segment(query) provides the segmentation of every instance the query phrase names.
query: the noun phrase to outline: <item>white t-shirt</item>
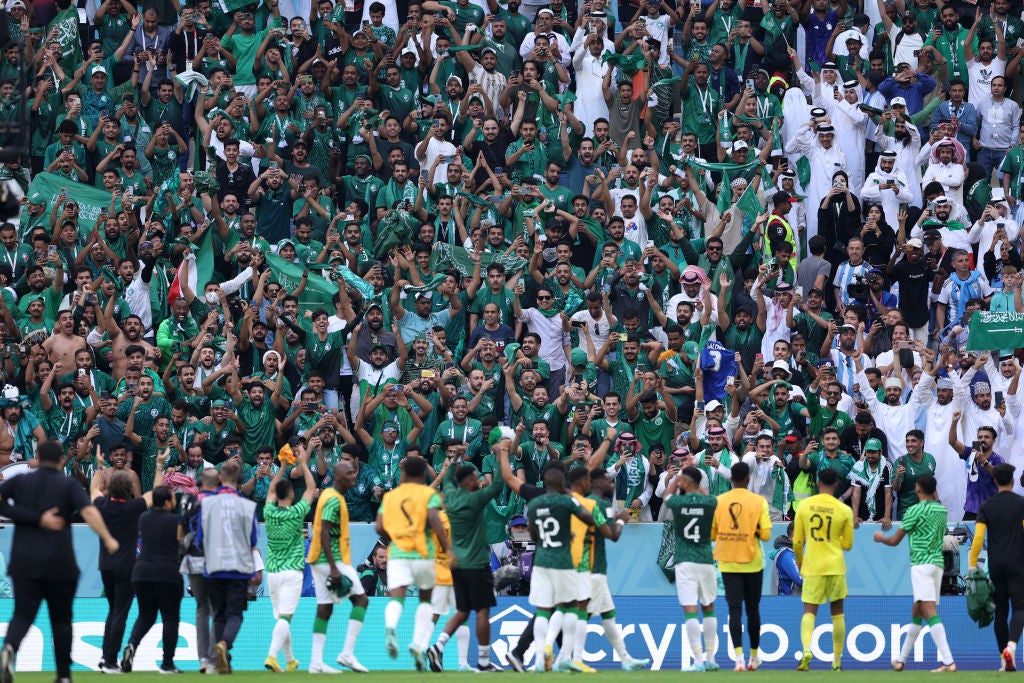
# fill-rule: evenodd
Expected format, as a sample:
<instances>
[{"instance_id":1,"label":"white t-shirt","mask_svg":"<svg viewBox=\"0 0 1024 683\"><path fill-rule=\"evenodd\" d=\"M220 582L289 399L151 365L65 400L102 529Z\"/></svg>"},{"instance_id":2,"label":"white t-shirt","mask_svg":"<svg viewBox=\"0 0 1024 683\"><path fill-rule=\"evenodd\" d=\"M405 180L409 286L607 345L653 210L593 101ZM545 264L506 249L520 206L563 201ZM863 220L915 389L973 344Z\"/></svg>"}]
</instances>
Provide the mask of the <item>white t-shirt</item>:
<instances>
[{"instance_id":1,"label":"white t-shirt","mask_svg":"<svg viewBox=\"0 0 1024 683\"><path fill-rule=\"evenodd\" d=\"M968 80L968 95L967 100L978 107L981 103L991 101L991 92L990 87L992 79L997 76L1003 76L1005 72L1006 62L995 56L992 61L987 65L982 64L977 58L967 62Z\"/></svg>"},{"instance_id":2,"label":"white t-shirt","mask_svg":"<svg viewBox=\"0 0 1024 683\"><path fill-rule=\"evenodd\" d=\"M355 373L357 381L361 383L364 382L374 389L375 394L377 389L389 380L399 381L401 372L396 361L378 370L372 364L365 360L361 360Z\"/></svg>"}]
</instances>

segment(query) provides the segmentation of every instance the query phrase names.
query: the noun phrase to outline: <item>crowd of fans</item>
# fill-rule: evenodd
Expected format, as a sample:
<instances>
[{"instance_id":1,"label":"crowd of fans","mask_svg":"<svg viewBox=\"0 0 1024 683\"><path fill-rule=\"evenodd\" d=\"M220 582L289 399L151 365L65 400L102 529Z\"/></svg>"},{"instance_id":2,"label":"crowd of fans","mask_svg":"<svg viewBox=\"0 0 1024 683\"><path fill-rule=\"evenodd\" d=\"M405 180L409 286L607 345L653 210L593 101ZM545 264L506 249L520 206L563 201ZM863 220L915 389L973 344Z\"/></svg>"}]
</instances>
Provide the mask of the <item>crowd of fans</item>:
<instances>
[{"instance_id":1,"label":"crowd of fans","mask_svg":"<svg viewBox=\"0 0 1024 683\"><path fill-rule=\"evenodd\" d=\"M188 2L8 0L10 43L0 66L0 120L29 116L32 140L21 160L0 166L0 180L23 202L19 218L0 226L0 330L4 381L0 465L32 461L36 443L49 437L64 444L66 473L86 486L112 469L133 472L136 495L152 489L160 453L167 486L194 492L201 471L235 459L242 465L241 492L263 505L274 473L283 466L301 497L305 477L277 451L292 436L306 438L316 487L326 489L339 458L352 461L358 481L345 495L353 521L372 522L382 495L397 485L401 458L421 454L438 469L453 446L489 480L499 476L488 438L498 426L516 431L514 463L523 481L535 484L546 460L588 461L602 448L620 500L640 520L660 519L666 475L692 462L704 471L712 495L729 489L730 465L743 458L754 467L751 488L767 498L778 521L815 490L815 472L831 467L858 520L891 523L913 504L915 478L932 472L951 519L972 515L996 488L987 470L1011 454L1022 403L1016 398L1021 366L1010 350L967 351L969 321L978 310L1022 312L1019 236L1024 153L1020 111L1023 23L1010 0L978 5L927 0L690 2L462 0ZM522 501L508 488L487 511L489 542L502 544Z\"/></svg>"}]
</instances>

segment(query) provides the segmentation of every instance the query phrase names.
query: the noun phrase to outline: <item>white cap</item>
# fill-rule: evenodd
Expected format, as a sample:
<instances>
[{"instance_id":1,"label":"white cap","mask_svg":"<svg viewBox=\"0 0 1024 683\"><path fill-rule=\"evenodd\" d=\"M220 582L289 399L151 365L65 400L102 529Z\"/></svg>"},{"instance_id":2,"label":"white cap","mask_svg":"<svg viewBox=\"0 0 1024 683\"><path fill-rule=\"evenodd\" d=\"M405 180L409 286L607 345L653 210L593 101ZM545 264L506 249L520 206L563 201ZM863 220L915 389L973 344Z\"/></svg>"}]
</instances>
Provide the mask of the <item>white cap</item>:
<instances>
[{"instance_id":1,"label":"white cap","mask_svg":"<svg viewBox=\"0 0 1024 683\"><path fill-rule=\"evenodd\" d=\"M902 97L894 97L890 102L890 106L902 106L906 107L908 102Z\"/></svg>"},{"instance_id":2,"label":"white cap","mask_svg":"<svg viewBox=\"0 0 1024 683\"><path fill-rule=\"evenodd\" d=\"M923 243L921 239L917 238L912 238L907 241L906 246L910 247L923 250Z\"/></svg>"},{"instance_id":3,"label":"white cap","mask_svg":"<svg viewBox=\"0 0 1024 683\"><path fill-rule=\"evenodd\" d=\"M785 372L790 377L792 373L787 362L783 360L777 360L773 362L771 369L773 371L777 370L781 370Z\"/></svg>"},{"instance_id":4,"label":"white cap","mask_svg":"<svg viewBox=\"0 0 1024 683\"><path fill-rule=\"evenodd\" d=\"M750 147L745 141L741 140L737 140L732 144L731 151L735 152L740 149L746 149Z\"/></svg>"},{"instance_id":5,"label":"white cap","mask_svg":"<svg viewBox=\"0 0 1024 683\"><path fill-rule=\"evenodd\" d=\"M92 70L92 71L90 75L95 75L97 73L103 73L101 74L107 75L107 71L105 67L101 66L95 66Z\"/></svg>"},{"instance_id":6,"label":"white cap","mask_svg":"<svg viewBox=\"0 0 1024 683\"><path fill-rule=\"evenodd\" d=\"M705 414L709 413L724 406L720 401L714 399L707 402L705 406Z\"/></svg>"},{"instance_id":7,"label":"white cap","mask_svg":"<svg viewBox=\"0 0 1024 683\"><path fill-rule=\"evenodd\" d=\"M864 44L864 37L862 33L855 29L849 29L851 30L844 31L838 38L837 42L844 45L847 40L856 40Z\"/></svg>"}]
</instances>

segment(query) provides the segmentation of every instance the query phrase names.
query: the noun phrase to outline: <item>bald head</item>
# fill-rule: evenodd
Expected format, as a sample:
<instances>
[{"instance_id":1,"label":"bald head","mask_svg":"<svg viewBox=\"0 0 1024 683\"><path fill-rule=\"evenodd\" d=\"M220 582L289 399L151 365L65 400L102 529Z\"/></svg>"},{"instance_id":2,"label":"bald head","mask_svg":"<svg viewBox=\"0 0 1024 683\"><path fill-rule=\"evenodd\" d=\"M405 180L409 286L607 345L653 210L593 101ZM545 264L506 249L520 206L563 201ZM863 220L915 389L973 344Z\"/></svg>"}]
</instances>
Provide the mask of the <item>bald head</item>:
<instances>
[{"instance_id":1,"label":"bald head","mask_svg":"<svg viewBox=\"0 0 1024 683\"><path fill-rule=\"evenodd\" d=\"M220 480L219 473L214 469L203 469L200 474L200 485L202 490L209 491L215 491L220 484Z\"/></svg>"},{"instance_id":2,"label":"bald head","mask_svg":"<svg viewBox=\"0 0 1024 683\"><path fill-rule=\"evenodd\" d=\"M343 493L353 487L355 476L355 470L351 462L345 460L341 460L334 465L333 474L333 485L336 490Z\"/></svg>"}]
</instances>

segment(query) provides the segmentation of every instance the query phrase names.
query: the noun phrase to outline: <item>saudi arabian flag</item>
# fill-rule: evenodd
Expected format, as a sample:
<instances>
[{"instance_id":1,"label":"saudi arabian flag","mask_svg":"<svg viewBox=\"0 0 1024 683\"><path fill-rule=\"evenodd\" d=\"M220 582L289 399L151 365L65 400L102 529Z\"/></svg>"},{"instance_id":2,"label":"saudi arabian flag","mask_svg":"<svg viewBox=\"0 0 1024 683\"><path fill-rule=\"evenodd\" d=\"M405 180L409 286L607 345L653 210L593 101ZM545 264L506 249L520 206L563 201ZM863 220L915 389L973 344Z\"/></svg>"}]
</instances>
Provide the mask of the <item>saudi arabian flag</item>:
<instances>
[{"instance_id":1,"label":"saudi arabian flag","mask_svg":"<svg viewBox=\"0 0 1024 683\"><path fill-rule=\"evenodd\" d=\"M216 4L224 14L230 14L239 9L247 5L252 4L252 0L217 0Z\"/></svg>"},{"instance_id":2,"label":"saudi arabian flag","mask_svg":"<svg viewBox=\"0 0 1024 683\"><path fill-rule=\"evenodd\" d=\"M763 212L764 208L753 183L750 183L737 202L737 208L739 208L743 215L752 219L756 219L757 215Z\"/></svg>"},{"instance_id":3,"label":"saudi arabian flag","mask_svg":"<svg viewBox=\"0 0 1024 683\"><path fill-rule=\"evenodd\" d=\"M83 58L79 33L79 18L77 6L73 5L58 13L47 27L47 41L56 40L60 42L62 51L61 63L75 62L81 63Z\"/></svg>"},{"instance_id":4,"label":"saudi arabian flag","mask_svg":"<svg viewBox=\"0 0 1024 683\"><path fill-rule=\"evenodd\" d=\"M111 201L111 194L103 189L81 183L73 183L63 176L46 171L35 176L30 185L28 195L37 192L41 193L46 202L47 212L51 210L62 190L72 188L67 195L68 199L73 199L79 204L79 235L87 237L94 227L99 216L101 208L108 208Z\"/></svg>"},{"instance_id":5,"label":"saudi arabian flag","mask_svg":"<svg viewBox=\"0 0 1024 683\"><path fill-rule=\"evenodd\" d=\"M976 311L970 321L967 346L968 351L980 350L985 351L999 349L1014 349L1024 346L1024 313L1010 312L1000 312Z\"/></svg>"},{"instance_id":6,"label":"saudi arabian flag","mask_svg":"<svg viewBox=\"0 0 1024 683\"><path fill-rule=\"evenodd\" d=\"M303 266L291 262L273 253L269 253L264 255L274 281L281 285L283 289L289 292L295 292L301 284L303 274L305 270ZM326 306L333 312L332 297L338 290L338 286L320 275L310 271L305 289L300 296L300 304L307 306Z\"/></svg>"},{"instance_id":7,"label":"saudi arabian flag","mask_svg":"<svg viewBox=\"0 0 1024 683\"><path fill-rule=\"evenodd\" d=\"M474 269L474 261L469 257L469 253L465 248L450 245L446 243L436 243L433 249L431 266L434 272L440 272L454 268L464 277L472 276ZM527 265L527 261L513 254L497 253L485 253L480 258L482 276L485 277L486 268L492 263L498 263L505 267L506 274L510 275L522 269Z\"/></svg>"}]
</instances>

